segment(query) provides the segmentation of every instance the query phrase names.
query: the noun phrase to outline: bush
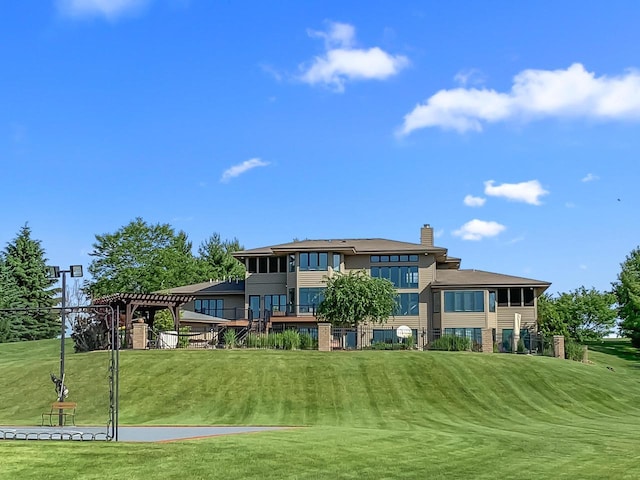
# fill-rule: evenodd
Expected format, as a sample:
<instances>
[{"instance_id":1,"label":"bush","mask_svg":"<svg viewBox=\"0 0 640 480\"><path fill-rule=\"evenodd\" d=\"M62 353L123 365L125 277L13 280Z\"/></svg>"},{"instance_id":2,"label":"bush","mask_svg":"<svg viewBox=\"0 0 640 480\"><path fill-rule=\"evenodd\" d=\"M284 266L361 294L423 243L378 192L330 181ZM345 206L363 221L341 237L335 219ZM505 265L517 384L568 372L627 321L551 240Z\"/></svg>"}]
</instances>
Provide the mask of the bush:
<instances>
[{"instance_id":1,"label":"bush","mask_svg":"<svg viewBox=\"0 0 640 480\"><path fill-rule=\"evenodd\" d=\"M301 344L300 335L296 330L285 330L282 334L282 340L283 348L287 350L292 350L299 349Z\"/></svg>"},{"instance_id":2,"label":"bush","mask_svg":"<svg viewBox=\"0 0 640 480\"><path fill-rule=\"evenodd\" d=\"M517 346L517 353L525 353L526 349L524 340L521 337L518 341Z\"/></svg>"},{"instance_id":3,"label":"bush","mask_svg":"<svg viewBox=\"0 0 640 480\"><path fill-rule=\"evenodd\" d=\"M308 333L303 333L301 334L300 335L300 348L303 349L317 349L318 347L317 340L316 340Z\"/></svg>"},{"instance_id":4,"label":"bush","mask_svg":"<svg viewBox=\"0 0 640 480\"><path fill-rule=\"evenodd\" d=\"M225 347L230 349L235 347L237 342L237 334L235 330L230 328L225 331L223 335L224 339Z\"/></svg>"},{"instance_id":5,"label":"bush","mask_svg":"<svg viewBox=\"0 0 640 480\"><path fill-rule=\"evenodd\" d=\"M71 337L74 343L74 350L76 353L107 349L110 345L109 331L105 319L98 316L77 316L73 324L72 329Z\"/></svg>"},{"instance_id":6,"label":"bush","mask_svg":"<svg viewBox=\"0 0 640 480\"><path fill-rule=\"evenodd\" d=\"M169 331L173 331L175 328L173 316L169 310L166 309L156 312L153 323L153 328L156 332Z\"/></svg>"},{"instance_id":7,"label":"bush","mask_svg":"<svg viewBox=\"0 0 640 480\"><path fill-rule=\"evenodd\" d=\"M187 348L189 344L189 334L191 330L192 329L188 326L182 326L184 327L180 327L179 331L178 342L177 341L178 348Z\"/></svg>"},{"instance_id":8,"label":"bush","mask_svg":"<svg viewBox=\"0 0 640 480\"><path fill-rule=\"evenodd\" d=\"M584 349L582 345L572 340L567 340L565 343L565 358L570 360L582 362L584 358Z\"/></svg>"},{"instance_id":9,"label":"bush","mask_svg":"<svg viewBox=\"0 0 640 480\"><path fill-rule=\"evenodd\" d=\"M267 346L271 348L279 348L279 349L283 348L283 334L281 333L270 333L267 338Z\"/></svg>"},{"instance_id":10,"label":"bush","mask_svg":"<svg viewBox=\"0 0 640 480\"><path fill-rule=\"evenodd\" d=\"M471 339L464 337L460 337L453 335L444 335L430 343L429 348L430 350L451 351L470 351L472 344Z\"/></svg>"}]
</instances>

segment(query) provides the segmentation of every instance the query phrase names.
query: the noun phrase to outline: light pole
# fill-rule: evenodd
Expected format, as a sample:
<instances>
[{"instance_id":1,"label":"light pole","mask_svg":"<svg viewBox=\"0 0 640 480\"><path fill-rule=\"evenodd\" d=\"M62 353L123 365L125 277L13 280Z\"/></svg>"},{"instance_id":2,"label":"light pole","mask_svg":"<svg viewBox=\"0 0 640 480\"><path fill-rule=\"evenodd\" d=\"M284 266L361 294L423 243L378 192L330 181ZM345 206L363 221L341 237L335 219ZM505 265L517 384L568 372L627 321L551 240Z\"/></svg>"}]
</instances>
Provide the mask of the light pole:
<instances>
[{"instance_id":1,"label":"light pole","mask_svg":"<svg viewBox=\"0 0 640 480\"><path fill-rule=\"evenodd\" d=\"M60 388L58 401L63 401L65 388L64 384L65 380L65 344L66 322L66 274L69 273L73 277L83 277L83 272L82 265L71 265L69 270L60 270L59 266L48 266L47 269L48 278L55 279L60 278L62 273L62 287L61 310L61 329L60 360ZM63 411L60 409L59 416L59 426L63 426L64 420Z\"/></svg>"}]
</instances>

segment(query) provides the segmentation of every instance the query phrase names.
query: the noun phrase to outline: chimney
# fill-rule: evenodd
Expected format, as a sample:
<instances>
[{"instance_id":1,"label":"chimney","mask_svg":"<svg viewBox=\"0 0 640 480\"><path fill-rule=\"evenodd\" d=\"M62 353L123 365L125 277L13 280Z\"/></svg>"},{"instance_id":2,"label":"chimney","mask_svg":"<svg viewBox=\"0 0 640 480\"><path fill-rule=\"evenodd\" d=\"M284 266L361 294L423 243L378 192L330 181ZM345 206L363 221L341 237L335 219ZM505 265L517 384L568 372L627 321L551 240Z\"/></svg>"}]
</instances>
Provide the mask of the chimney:
<instances>
[{"instance_id":1,"label":"chimney","mask_svg":"<svg viewBox=\"0 0 640 480\"><path fill-rule=\"evenodd\" d=\"M421 227L420 243L425 246L432 247L434 246L433 239L433 228L428 224L424 224L422 228Z\"/></svg>"}]
</instances>

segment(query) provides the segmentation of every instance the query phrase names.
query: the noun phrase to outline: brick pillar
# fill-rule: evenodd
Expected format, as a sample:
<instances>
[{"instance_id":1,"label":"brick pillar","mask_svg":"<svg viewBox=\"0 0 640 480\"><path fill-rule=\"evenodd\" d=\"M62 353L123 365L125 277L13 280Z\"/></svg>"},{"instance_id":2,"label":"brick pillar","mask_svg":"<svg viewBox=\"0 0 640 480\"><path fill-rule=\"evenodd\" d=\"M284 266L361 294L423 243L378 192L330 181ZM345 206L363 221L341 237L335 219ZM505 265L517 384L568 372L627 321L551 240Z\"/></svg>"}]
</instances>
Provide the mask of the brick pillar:
<instances>
[{"instance_id":1,"label":"brick pillar","mask_svg":"<svg viewBox=\"0 0 640 480\"><path fill-rule=\"evenodd\" d=\"M482 329L482 353L493 353L493 334L492 329Z\"/></svg>"},{"instance_id":2,"label":"brick pillar","mask_svg":"<svg viewBox=\"0 0 640 480\"><path fill-rule=\"evenodd\" d=\"M331 343L332 339L331 330L331 324L327 323L318 323L318 351L331 351Z\"/></svg>"},{"instance_id":3,"label":"brick pillar","mask_svg":"<svg viewBox=\"0 0 640 480\"><path fill-rule=\"evenodd\" d=\"M143 323L135 322L132 325L132 349L147 349L147 324Z\"/></svg>"},{"instance_id":4,"label":"brick pillar","mask_svg":"<svg viewBox=\"0 0 640 480\"><path fill-rule=\"evenodd\" d=\"M583 346L583 358L582 362L585 363L589 363L588 356L588 346L584 345L586 346Z\"/></svg>"},{"instance_id":5,"label":"brick pillar","mask_svg":"<svg viewBox=\"0 0 640 480\"><path fill-rule=\"evenodd\" d=\"M560 335L554 335L553 337L554 357L565 359L565 341L564 336Z\"/></svg>"}]
</instances>

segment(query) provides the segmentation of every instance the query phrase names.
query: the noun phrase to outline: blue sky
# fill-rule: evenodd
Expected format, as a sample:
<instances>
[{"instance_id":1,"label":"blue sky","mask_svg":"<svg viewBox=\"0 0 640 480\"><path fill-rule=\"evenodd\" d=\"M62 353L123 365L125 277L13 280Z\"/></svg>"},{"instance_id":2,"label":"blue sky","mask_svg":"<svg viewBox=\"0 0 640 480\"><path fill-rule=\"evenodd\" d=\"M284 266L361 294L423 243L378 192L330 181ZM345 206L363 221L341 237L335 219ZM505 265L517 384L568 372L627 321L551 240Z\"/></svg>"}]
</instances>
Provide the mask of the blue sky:
<instances>
[{"instance_id":1,"label":"blue sky","mask_svg":"<svg viewBox=\"0 0 640 480\"><path fill-rule=\"evenodd\" d=\"M0 242L7 243L27 221L54 265L87 264L95 235L114 231L138 216L150 222L163 222L185 231L196 246L213 232L238 239L247 249L301 238L379 237L416 242L423 222L435 227L437 244L463 260L462 266L551 281L551 292L567 291L583 285L604 290L614 281L625 256L640 243L638 153L640 149L640 5L637 1L489 2L318 1L244 2L189 0L27 0L0 5L0 160L2 167Z\"/></svg>"}]
</instances>

